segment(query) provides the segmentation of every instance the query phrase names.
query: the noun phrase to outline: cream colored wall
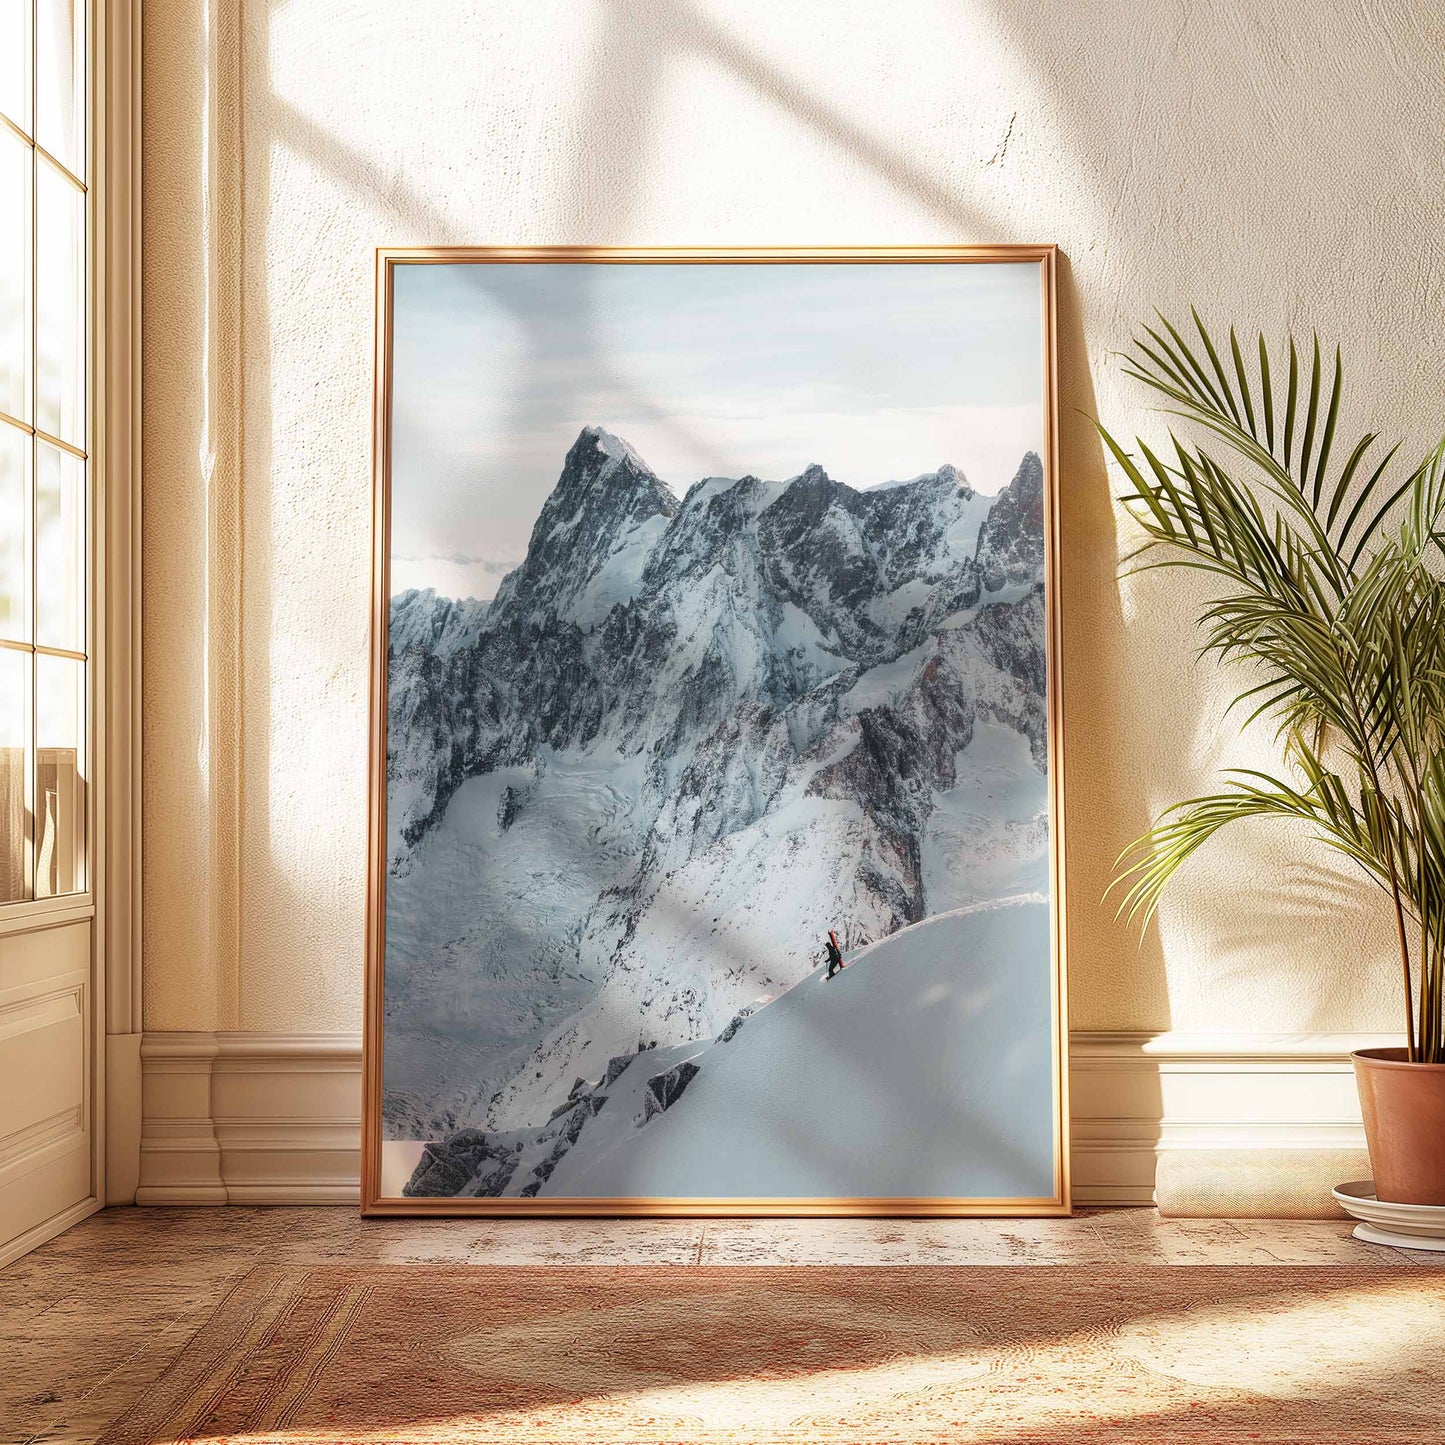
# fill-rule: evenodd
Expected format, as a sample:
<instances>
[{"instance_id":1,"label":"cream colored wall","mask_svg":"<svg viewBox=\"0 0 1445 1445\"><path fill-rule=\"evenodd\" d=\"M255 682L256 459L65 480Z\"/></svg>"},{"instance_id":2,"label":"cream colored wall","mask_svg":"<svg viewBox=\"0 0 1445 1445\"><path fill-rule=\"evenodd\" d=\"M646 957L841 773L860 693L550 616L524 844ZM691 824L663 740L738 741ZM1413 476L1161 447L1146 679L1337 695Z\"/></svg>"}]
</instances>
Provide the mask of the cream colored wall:
<instances>
[{"instance_id":1,"label":"cream colored wall","mask_svg":"<svg viewBox=\"0 0 1445 1445\"><path fill-rule=\"evenodd\" d=\"M145 1023L149 1029L345 1030L359 1028L364 904L372 248L380 243L811 244L1057 241L1065 254L1060 309L1070 964L1073 1026L1086 1029L1307 1030L1391 1028L1395 1022L1388 930L1329 861L1280 834L1241 834L1202 857L1140 948L1098 905L1112 857L1157 808L1265 747L1216 720L1224 683L1189 658L1199 591L1171 574L1118 586L1114 569L1128 530L1118 524L1087 413L1132 426L1142 401L1109 358L1153 305L1269 328L1318 326L1346 349L1357 422L1407 433L1415 450L1439 427L1445 261L1440 110L1445 18L1418 0L1259 0L1259 4L790 1L615 0L609 3L351 0L152 0L145 13L145 648L146 652Z\"/></svg>"}]
</instances>

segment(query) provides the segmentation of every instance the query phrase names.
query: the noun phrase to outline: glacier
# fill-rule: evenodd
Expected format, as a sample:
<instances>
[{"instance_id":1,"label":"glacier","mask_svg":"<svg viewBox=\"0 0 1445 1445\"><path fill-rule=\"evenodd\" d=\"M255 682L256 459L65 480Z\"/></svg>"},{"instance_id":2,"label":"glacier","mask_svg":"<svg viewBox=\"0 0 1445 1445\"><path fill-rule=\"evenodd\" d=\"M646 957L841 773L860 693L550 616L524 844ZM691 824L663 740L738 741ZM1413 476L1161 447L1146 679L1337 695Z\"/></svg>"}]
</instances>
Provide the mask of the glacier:
<instances>
[{"instance_id":1,"label":"glacier","mask_svg":"<svg viewBox=\"0 0 1445 1445\"><path fill-rule=\"evenodd\" d=\"M813 973L828 927L853 951L997 899L1045 896L1048 885L1042 466L1031 452L998 497L980 497L953 467L863 492L835 481L817 464L784 481L706 477L678 499L627 443L594 426L581 431L535 524L526 557L487 603L409 592L392 599L388 660L388 848L383 1115L388 1140L468 1139L491 1159L506 1141L529 1140L506 1188L555 1192L622 1114L611 1106L571 1119L621 1060L649 1057L661 1073L753 1011L752 1023ZM638 1137L715 1089L702 1072ZM437 1192L478 1189L477 1170L431 1173ZM557 1153L558 1128L578 1134L541 1178L535 1165ZM1024 1016L1047 1046L1047 1005ZM1047 942L1027 964L1048 978Z\"/></svg>"}]
</instances>

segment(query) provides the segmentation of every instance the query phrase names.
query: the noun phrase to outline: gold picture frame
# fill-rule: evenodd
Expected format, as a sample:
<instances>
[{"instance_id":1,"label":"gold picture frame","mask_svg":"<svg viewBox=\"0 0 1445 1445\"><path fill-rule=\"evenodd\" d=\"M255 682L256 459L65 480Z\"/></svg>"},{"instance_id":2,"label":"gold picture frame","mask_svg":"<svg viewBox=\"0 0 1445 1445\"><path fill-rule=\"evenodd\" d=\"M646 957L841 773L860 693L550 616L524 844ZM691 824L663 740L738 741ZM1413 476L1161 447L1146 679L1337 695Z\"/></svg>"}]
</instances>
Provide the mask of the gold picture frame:
<instances>
[{"instance_id":1,"label":"gold picture frame","mask_svg":"<svg viewBox=\"0 0 1445 1445\"><path fill-rule=\"evenodd\" d=\"M374 464L368 848L361 1213L365 1215L788 1217L828 1216L923 1217L977 1216L1048 1217L1071 1213L1070 1187L1064 849L1064 743L1061 725L1061 618L1060 614L1056 301L1056 250L1053 244L860 248L737 248L451 247L378 249L376 253L376 319L374 391ZM1049 1197L1007 1198L471 1198L387 1196L382 1190L382 1085L387 866L387 690L391 549L391 475L394 282L400 267L469 264L537 264L626 266L659 265L1026 263L1038 265L1042 307L1043 480L1049 853L1054 1148L1054 1190Z\"/></svg>"}]
</instances>

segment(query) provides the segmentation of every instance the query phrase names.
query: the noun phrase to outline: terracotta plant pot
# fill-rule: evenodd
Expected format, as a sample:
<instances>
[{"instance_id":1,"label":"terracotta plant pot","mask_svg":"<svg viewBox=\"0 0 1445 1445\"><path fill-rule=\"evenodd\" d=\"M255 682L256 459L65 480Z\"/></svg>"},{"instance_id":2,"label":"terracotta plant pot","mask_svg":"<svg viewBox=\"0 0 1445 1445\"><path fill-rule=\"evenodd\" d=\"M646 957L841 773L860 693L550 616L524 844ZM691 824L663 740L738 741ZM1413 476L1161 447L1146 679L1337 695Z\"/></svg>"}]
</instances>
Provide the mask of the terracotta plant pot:
<instances>
[{"instance_id":1,"label":"terracotta plant pot","mask_svg":"<svg viewBox=\"0 0 1445 1445\"><path fill-rule=\"evenodd\" d=\"M1352 1054L1377 1198L1382 1201L1405 1204L1445 1205L1445 1064L1408 1062L1405 1048L1366 1049Z\"/></svg>"}]
</instances>

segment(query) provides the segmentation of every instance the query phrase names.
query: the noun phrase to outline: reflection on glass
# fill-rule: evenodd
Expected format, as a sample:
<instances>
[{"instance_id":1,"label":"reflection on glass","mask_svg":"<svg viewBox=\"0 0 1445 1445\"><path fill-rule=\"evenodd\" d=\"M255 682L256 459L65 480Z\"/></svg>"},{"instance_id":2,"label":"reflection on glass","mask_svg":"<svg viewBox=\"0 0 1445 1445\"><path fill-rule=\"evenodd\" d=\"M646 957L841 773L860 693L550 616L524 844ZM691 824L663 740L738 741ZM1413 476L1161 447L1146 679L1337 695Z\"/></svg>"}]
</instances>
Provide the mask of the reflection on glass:
<instances>
[{"instance_id":1,"label":"reflection on glass","mask_svg":"<svg viewBox=\"0 0 1445 1445\"><path fill-rule=\"evenodd\" d=\"M30 510L28 477L31 443L28 434L0 422L0 639L29 642L29 602L31 591L29 578Z\"/></svg>"},{"instance_id":2,"label":"reflection on glass","mask_svg":"<svg viewBox=\"0 0 1445 1445\"><path fill-rule=\"evenodd\" d=\"M36 77L35 81L36 141L76 175L84 179L84 135L81 84L83 77L83 17L85 6L72 0L37 0L35 22Z\"/></svg>"},{"instance_id":3,"label":"reflection on glass","mask_svg":"<svg viewBox=\"0 0 1445 1445\"><path fill-rule=\"evenodd\" d=\"M31 653L0 648L0 902L11 902L28 898L25 873L28 810L26 804L26 747L30 706Z\"/></svg>"},{"instance_id":4,"label":"reflection on glass","mask_svg":"<svg viewBox=\"0 0 1445 1445\"><path fill-rule=\"evenodd\" d=\"M6 128L0 127L0 411L29 422L27 386L30 355L29 331L31 182L32 150Z\"/></svg>"},{"instance_id":5,"label":"reflection on glass","mask_svg":"<svg viewBox=\"0 0 1445 1445\"><path fill-rule=\"evenodd\" d=\"M84 446L83 398L83 194L42 158L36 162L36 328L35 427L77 446Z\"/></svg>"},{"instance_id":6,"label":"reflection on glass","mask_svg":"<svg viewBox=\"0 0 1445 1445\"><path fill-rule=\"evenodd\" d=\"M75 457L45 443L37 441L35 461L35 639L38 645L76 651L85 651L85 530L84 507L85 464Z\"/></svg>"},{"instance_id":7,"label":"reflection on glass","mask_svg":"<svg viewBox=\"0 0 1445 1445\"><path fill-rule=\"evenodd\" d=\"M0 112L28 134L30 126L29 68L28 60L31 53L30 36L30 0L0 0Z\"/></svg>"},{"instance_id":8,"label":"reflection on glass","mask_svg":"<svg viewBox=\"0 0 1445 1445\"><path fill-rule=\"evenodd\" d=\"M83 891L85 884L85 764L83 751L85 695L85 664L79 660L35 655L36 720L35 827L35 897L48 897Z\"/></svg>"}]
</instances>

